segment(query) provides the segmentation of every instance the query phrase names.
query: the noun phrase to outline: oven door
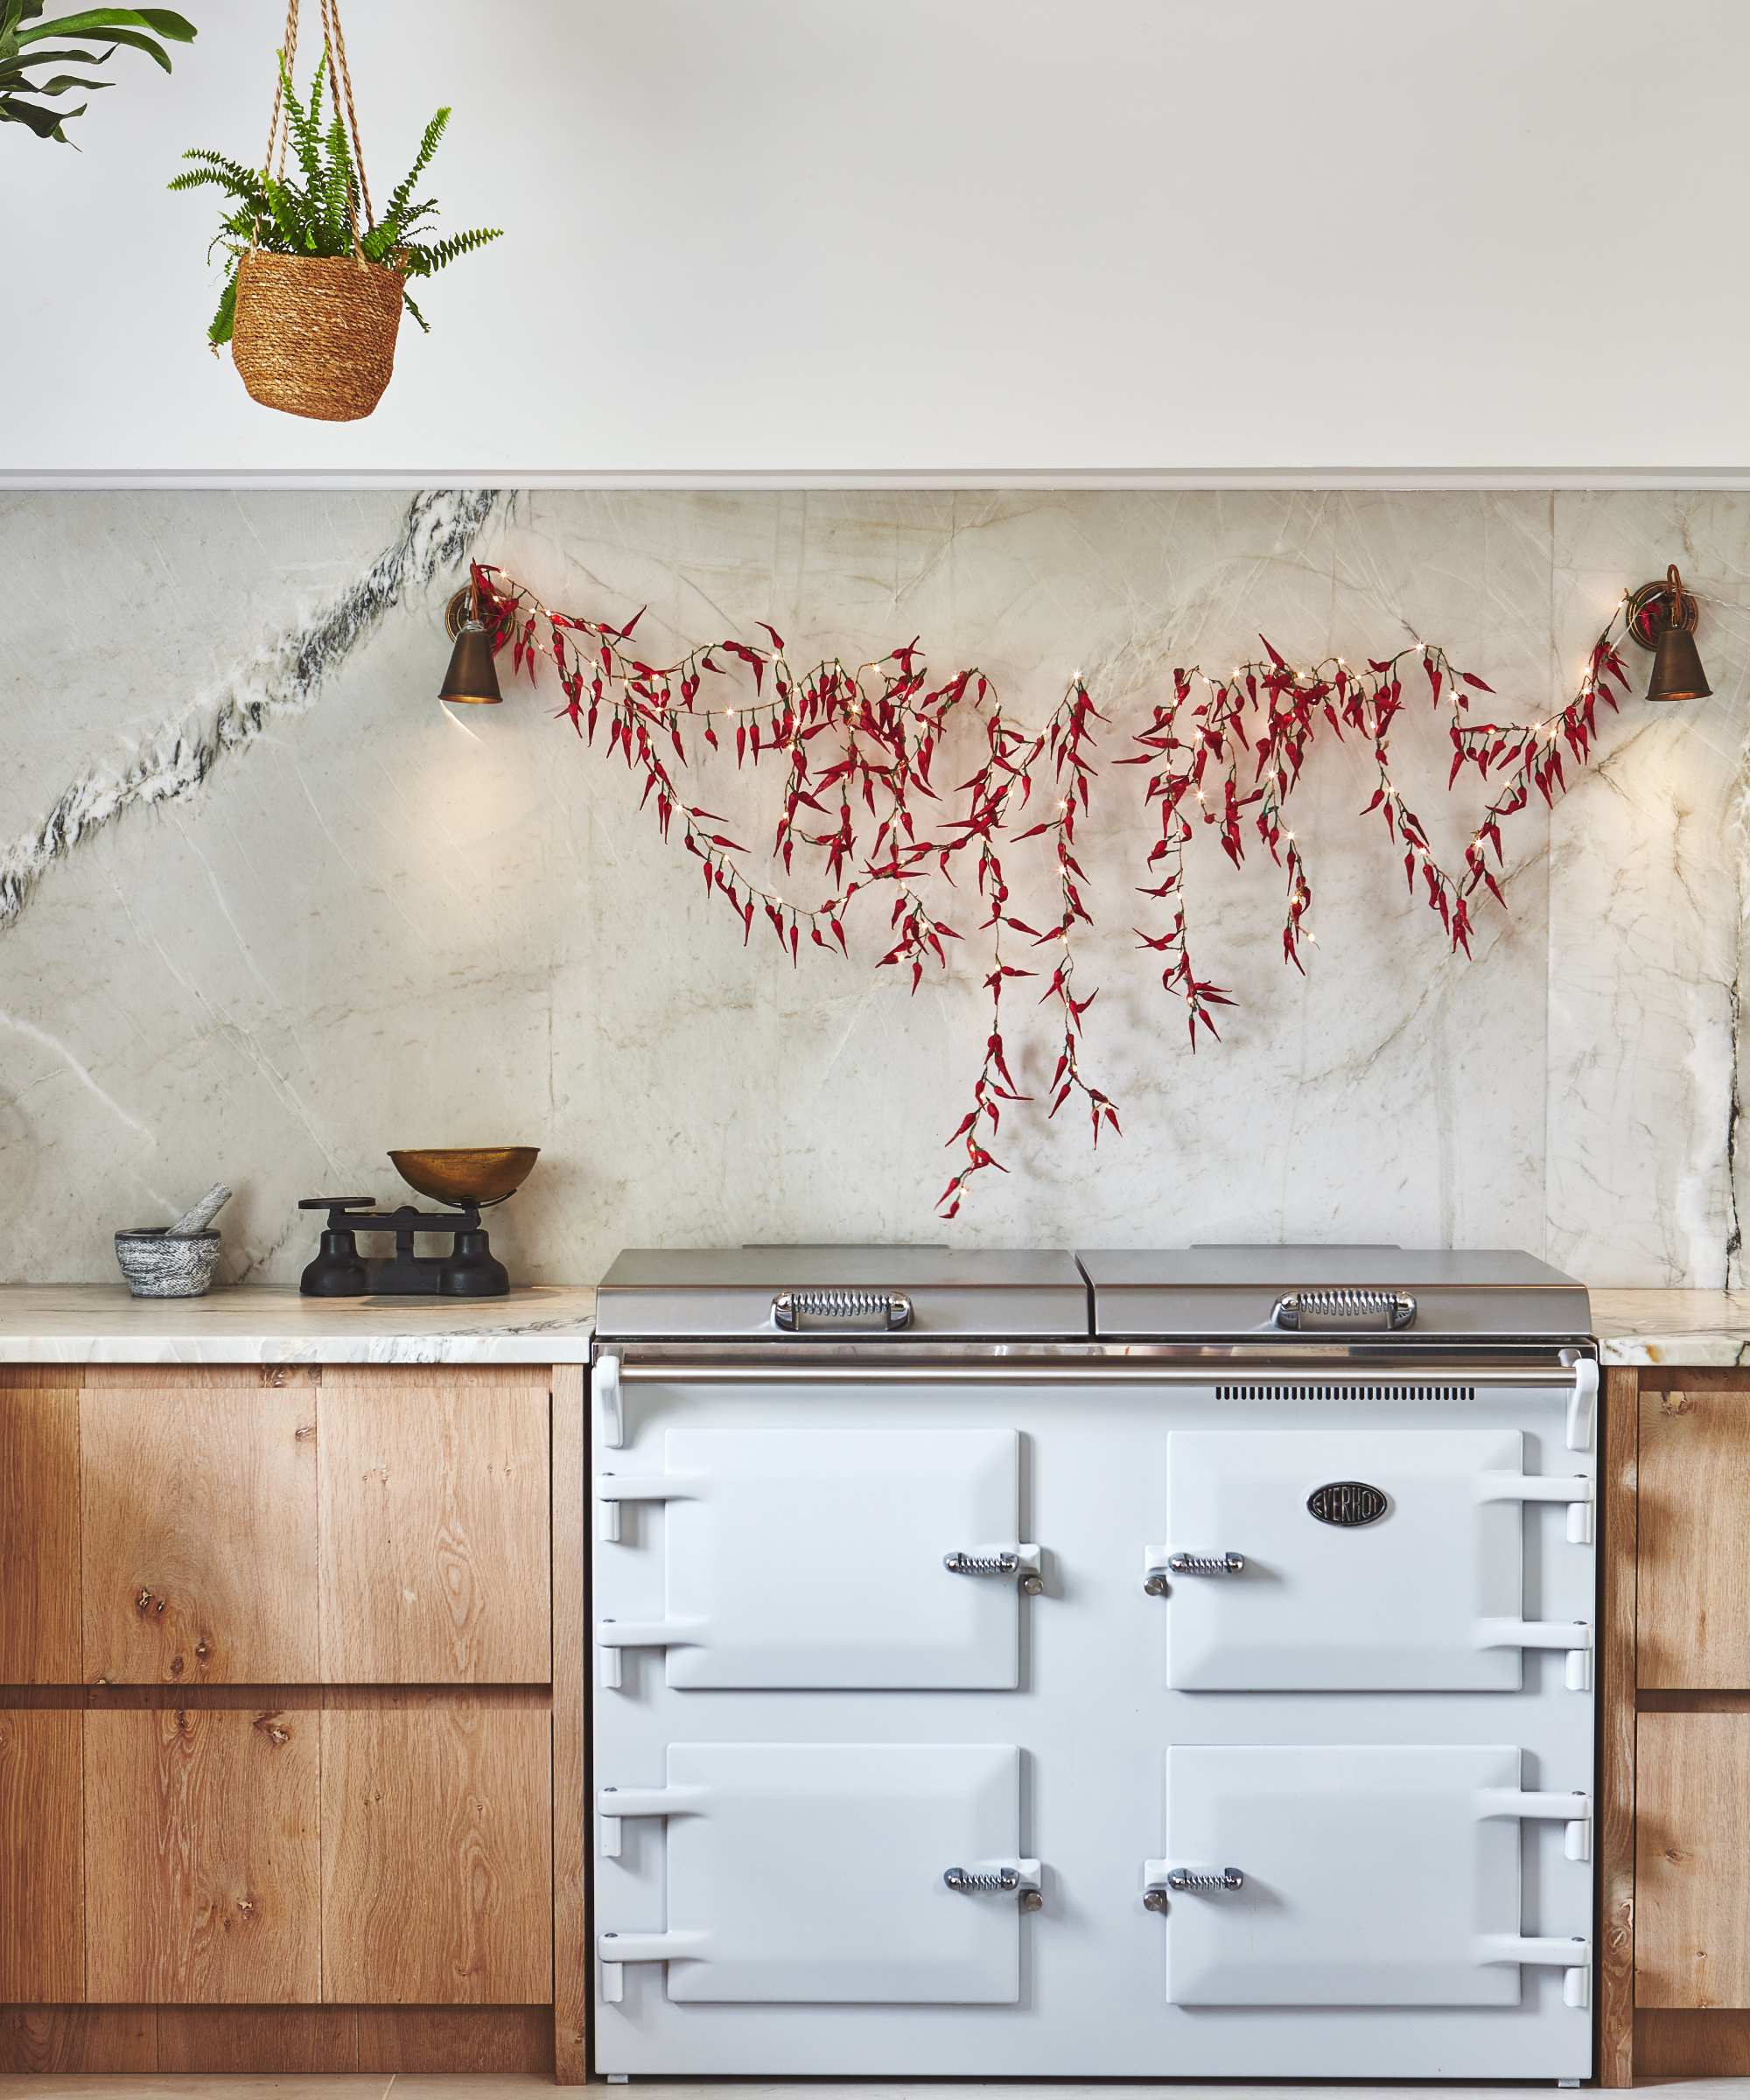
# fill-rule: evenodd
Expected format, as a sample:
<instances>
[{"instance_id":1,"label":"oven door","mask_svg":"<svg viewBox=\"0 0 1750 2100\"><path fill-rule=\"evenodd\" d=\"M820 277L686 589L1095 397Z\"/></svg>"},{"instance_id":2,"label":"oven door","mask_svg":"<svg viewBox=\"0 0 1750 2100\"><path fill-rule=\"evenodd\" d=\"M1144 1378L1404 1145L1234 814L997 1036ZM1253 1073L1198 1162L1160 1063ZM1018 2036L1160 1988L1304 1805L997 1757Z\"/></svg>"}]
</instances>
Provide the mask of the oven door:
<instances>
[{"instance_id":1,"label":"oven door","mask_svg":"<svg viewBox=\"0 0 1750 2100\"><path fill-rule=\"evenodd\" d=\"M1565 1650L1561 1666L1569 1689L1589 1690L1592 1631L1587 1621L1527 1620L1523 1604L1524 1533L1529 1514L1554 1529L1554 1552L1590 1543L1592 1482L1584 1475L1527 1476L1522 1432L1408 1427L1389 1430L1174 1430L1166 1436L1166 1544L1150 1548L1149 1586L1166 1600L1168 1686L1184 1690L1516 1690L1521 1686L1525 1648Z\"/></svg>"},{"instance_id":2,"label":"oven door","mask_svg":"<svg viewBox=\"0 0 1750 2100\"><path fill-rule=\"evenodd\" d=\"M661 1612L634 1618L618 1608L596 1627L607 1687L620 1686L622 1648L664 1648L667 1684L679 1689L1009 1689L1018 1684L1019 1594L1038 1586L1039 1552L1020 1543L1020 1437L1005 1427L901 1430L851 1424L668 1428L660 1471L604 1470L594 1483L607 1552L636 1544L634 1504L663 1508L663 1596Z\"/></svg>"},{"instance_id":3,"label":"oven door","mask_svg":"<svg viewBox=\"0 0 1750 2100\"><path fill-rule=\"evenodd\" d=\"M1523 1792L1519 1749L1500 1746L1175 1746L1166 1753L1166 1859L1147 1863L1153 1907L1166 1909L1166 2000L1180 2006L1506 2006L1522 2002L1522 1965L1562 1970L1564 2003L1578 2015L1586 2004L1590 1949L1584 1940L1527 1937L1521 1925L1521 1821L1559 1818L1585 1833L1591 1806L1584 1794Z\"/></svg>"},{"instance_id":4,"label":"oven door","mask_svg":"<svg viewBox=\"0 0 1750 2100\"><path fill-rule=\"evenodd\" d=\"M665 1963L671 2002L1014 2005L1019 1997L1022 1905L1039 1885L1039 1862L1019 1857L1020 1759L1014 1745L671 1744L664 1788L604 1789L598 1796L605 1852L620 1855L627 1818L666 1820L665 1930L599 1935L605 2000L621 2002L626 1964Z\"/></svg>"}]
</instances>

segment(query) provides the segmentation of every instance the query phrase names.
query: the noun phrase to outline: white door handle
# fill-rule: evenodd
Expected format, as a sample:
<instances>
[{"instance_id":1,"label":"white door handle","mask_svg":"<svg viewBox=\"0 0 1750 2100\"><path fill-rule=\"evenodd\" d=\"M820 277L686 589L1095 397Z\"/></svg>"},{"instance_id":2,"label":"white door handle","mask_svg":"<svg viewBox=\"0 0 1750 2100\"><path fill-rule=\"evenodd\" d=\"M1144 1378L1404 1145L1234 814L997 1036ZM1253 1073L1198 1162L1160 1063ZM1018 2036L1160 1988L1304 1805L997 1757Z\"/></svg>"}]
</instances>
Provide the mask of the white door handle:
<instances>
[{"instance_id":1,"label":"white door handle","mask_svg":"<svg viewBox=\"0 0 1750 2100\"><path fill-rule=\"evenodd\" d=\"M1592 1685L1592 1627L1587 1622L1534 1621L1490 1618L1477 1621L1476 1644L1480 1648L1510 1648L1567 1651L1564 1684L1570 1690L1588 1691Z\"/></svg>"},{"instance_id":2,"label":"white door handle","mask_svg":"<svg viewBox=\"0 0 1750 2100\"><path fill-rule=\"evenodd\" d=\"M1575 1384L1568 1404L1566 1424L1566 1446L1572 1452L1592 1449L1599 1382L1599 1366L1595 1358L1584 1357L1574 1363Z\"/></svg>"},{"instance_id":3,"label":"white door handle","mask_svg":"<svg viewBox=\"0 0 1750 2100\"><path fill-rule=\"evenodd\" d=\"M1564 1978L1564 2005L1584 2010L1590 2006L1591 1943L1584 1938L1522 1937L1508 1935L1489 1935L1479 1939L1477 1958L1480 1964L1511 1964L1561 1968L1566 1972Z\"/></svg>"},{"instance_id":4,"label":"white door handle","mask_svg":"<svg viewBox=\"0 0 1750 2100\"><path fill-rule=\"evenodd\" d=\"M1480 1794L1479 1813L1482 1818L1508 1817L1527 1820L1558 1820L1564 1824L1564 1857L1582 1862L1591 1859L1592 1798L1583 1792L1527 1792L1490 1788Z\"/></svg>"},{"instance_id":5,"label":"white door handle","mask_svg":"<svg viewBox=\"0 0 1750 2100\"><path fill-rule=\"evenodd\" d=\"M676 1786L617 1788L605 1786L598 1789L597 1805L600 1824L600 1857L621 1857L621 1820L626 1817L661 1817L705 1813L710 1790L703 1786Z\"/></svg>"},{"instance_id":6,"label":"white door handle","mask_svg":"<svg viewBox=\"0 0 1750 2100\"><path fill-rule=\"evenodd\" d=\"M620 1504L625 1502L661 1502L700 1499L706 1478L703 1473L679 1472L655 1475L606 1474L597 1476L594 1490L598 1502L598 1537L610 1544L620 1539Z\"/></svg>"},{"instance_id":7,"label":"white door handle","mask_svg":"<svg viewBox=\"0 0 1750 2100\"><path fill-rule=\"evenodd\" d=\"M1566 1540L1575 1544L1592 1544L1595 1487L1590 1476L1530 1476L1512 1474L1484 1475L1479 1477L1479 1500L1485 1502L1516 1501L1525 1502L1556 1502L1567 1504Z\"/></svg>"},{"instance_id":8,"label":"white door handle","mask_svg":"<svg viewBox=\"0 0 1750 2100\"><path fill-rule=\"evenodd\" d=\"M607 1448L619 1449L624 1446L624 1430L620 1356L617 1350L605 1349L598 1353L592 1369L592 1382L599 1406L603 1443Z\"/></svg>"},{"instance_id":9,"label":"white door handle","mask_svg":"<svg viewBox=\"0 0 1750 2100\"><path fill-rule=\"evenodd\" d=\"M600 1683L605 1689L620 1690L622 1684L621 1650L626 1648L660 1648L703 1645L702 1634L708 1623L704 1618L642 1620L603 1620L597 1624L596 1639L600 1652Z\"/></svg>"},{"instance_id":10,"label":"white door handle","mask_svg":"<svg viewBox=\"0 0 1750 2100\"><path fill-rule=\"evenodd\" d=\"M623 1964L627 1962L661 1962L705 1958L713 1936L704 1930L673 1929L662 1932L603 1933L598 1936L598 1950L601 1966L602 2002L616 2005L623 2000Z\"/></svg>"}]
</instances>

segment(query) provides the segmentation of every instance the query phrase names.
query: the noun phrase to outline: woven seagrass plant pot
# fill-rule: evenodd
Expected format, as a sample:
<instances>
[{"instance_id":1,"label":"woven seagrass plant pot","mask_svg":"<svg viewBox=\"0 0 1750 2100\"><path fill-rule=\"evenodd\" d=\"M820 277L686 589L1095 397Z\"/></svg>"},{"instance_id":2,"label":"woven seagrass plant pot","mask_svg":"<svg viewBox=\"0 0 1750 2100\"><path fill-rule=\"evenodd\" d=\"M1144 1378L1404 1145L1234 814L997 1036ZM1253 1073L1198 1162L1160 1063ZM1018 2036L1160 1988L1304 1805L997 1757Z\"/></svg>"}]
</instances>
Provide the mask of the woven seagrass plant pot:
<instances>
[{"instance_id":1,"label":"woven seagrass plant pot","mask_svg":"<svg viewBox=\"0 0 1750 2100\"><path fill-rule=\"evenodd\" d=\"M313 419L345 422L369 416L390 380L402 304L403 273L352 256L330 258L287 256L256 250L244 255L240 262L233 342L234 362L251 397L264 406Z\"/></svg>"}]
</instances>

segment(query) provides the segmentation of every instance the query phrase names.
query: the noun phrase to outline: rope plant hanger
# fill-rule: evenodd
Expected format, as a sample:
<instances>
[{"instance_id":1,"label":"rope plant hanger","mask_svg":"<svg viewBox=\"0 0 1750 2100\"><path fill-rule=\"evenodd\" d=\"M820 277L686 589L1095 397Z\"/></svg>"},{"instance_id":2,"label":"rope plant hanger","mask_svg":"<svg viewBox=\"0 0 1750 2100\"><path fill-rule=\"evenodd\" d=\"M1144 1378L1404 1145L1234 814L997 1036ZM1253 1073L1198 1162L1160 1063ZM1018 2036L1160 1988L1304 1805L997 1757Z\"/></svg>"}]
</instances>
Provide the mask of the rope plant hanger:
<instances>
[{"instance_id":1,"label":"rope plant hanger","mask_svg":"<svg viewBox=\"0 0 1750 2100\"><path fill-rule=\"evenodd\" d=\"M197 167L170 183L172 190L218 186L235 202L215 242L233 258L228 284L208 335L214 350L230 340L235 365L251 397L263 405L319 420L352 421L370 415L390 380L402 305L427 326L405 286L409 276L426 276L498 235L499 229L480 228L428 243L414 238L438 214L436 199L414 201L413 190L440 143L452 111L442 107L426 128L413 165L378 219L371 202L339 0L319 0L324 47L306 100L300 102L294 80L300 0L289 0L266 151L259 172L205 149L185 154ZM322 108L325 78L332 116L325 130Z\"/></svg>"}]
</instances>

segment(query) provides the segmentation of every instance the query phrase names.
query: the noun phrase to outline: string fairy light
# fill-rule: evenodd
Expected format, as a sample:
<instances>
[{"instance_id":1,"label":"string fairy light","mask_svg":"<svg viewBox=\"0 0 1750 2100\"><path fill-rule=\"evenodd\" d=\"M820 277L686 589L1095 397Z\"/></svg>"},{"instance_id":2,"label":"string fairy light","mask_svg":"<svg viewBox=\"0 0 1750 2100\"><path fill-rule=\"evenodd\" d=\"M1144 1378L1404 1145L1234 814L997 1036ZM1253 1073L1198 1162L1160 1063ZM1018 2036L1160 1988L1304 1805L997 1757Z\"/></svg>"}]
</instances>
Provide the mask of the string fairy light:
<instances>
[{"instance_id":1,"label":"string fairy light","mask_svg":"<svg viewBox=\"0 0 1750 2100\"><path fill-rule=\"evenodd\" d=\"M561 711L592 743L599 712L608 717L608 750L641 780L665 838L675 823L710 894L731 906L747 941L762 910L794 964L802 941L849 952L843 916L866 891L889 890L892 943L880 962L912 969L912 990L962 936L932 905L920 885L973 863L990 947L992 1022L970 1112L951 1140L965 1160L938 1201L952 1217L975 1174L1001 1164L990 1151L1004 1105L1026 1101L1009 1073L999 1022L1004 983L1036 974L1004 957L1005 931L1050 951L1051 977L1038 1004L1055 1007L1062 1036L1049 1114L1079 1094L1095 1134L1119 1128L1115 1105L1083 1075L1082 1018L1098 994L1075 995L1074 929L1092 923L1073 845L1077 811L1089 808L1097 710L1079 666L1044 726L1028 730L1008 717L988 676L974 665L934 684L916 640L851 671L835 655L799 674L769 625L770 647L733 640L691 647L670 665L646 663L630 643L640 613L620 626L556 612L516 580L480 564L472 576L494 649L512 648L514 670L554 665L566 698ZM1120 764L1148 766L1146 803L1160 807L1144 894L1165 907L1166 932L1136 936L1164 960L1162 984L1185 1003L1193 1046L1232 995L1193 970L1184 885L1186 849L1201 828L1214 828L1236 866L1250 827L1285 865L1284 959L1300 967L1300 944L1319 945L1306 918L1314 895L1297 834L1283 814L1321 726L1359 734L1372 751L1379 780L1373 800L1454 947L1470 950L1470 900L1480 886L1505 904L1487 858L1502 865L1502 826L1537 793L1548 802L1564 790L1562 744L1584 765L1596 738L1595 706L1626 682L1615 633L1630 599L1626 592L1580 672L1574 700L1526 728L1469 718L1473 694L1491 689L1422 640L1356 672L1340 654L1301 668L1264 643L1269 660L1236 664L1228 681L1196 667L1172 672L1172 700L1158 704ZM1387 770L1388 739L1405 696L1399 667L1420 663L1454 747L1451 786L1466 766L1496 789L1453 877L1440 867L1424 827ZM726 754L732 732L736 766L780 752L785 796L771 854L788 872L798 850L824 860L830 893L807 906L750 873L746 850L681 790L683 769ZM1048 836L1058 892L1055 920L1036 928L1012 913L1004 856L1012 844ZM934 753L961 716L979 723L985 754L970 778L940 794L928 777ZM1012 832L1042 774L1054 781L1055 809L1045 822ZM719 675L752 676L753 698L732 688L713 706L706 682ZM1206 696L1180 719L1196 680ZM934 823L918 797L948 811Z\"/></svg>"}]
</instances>

